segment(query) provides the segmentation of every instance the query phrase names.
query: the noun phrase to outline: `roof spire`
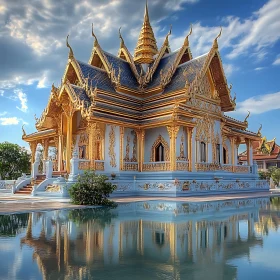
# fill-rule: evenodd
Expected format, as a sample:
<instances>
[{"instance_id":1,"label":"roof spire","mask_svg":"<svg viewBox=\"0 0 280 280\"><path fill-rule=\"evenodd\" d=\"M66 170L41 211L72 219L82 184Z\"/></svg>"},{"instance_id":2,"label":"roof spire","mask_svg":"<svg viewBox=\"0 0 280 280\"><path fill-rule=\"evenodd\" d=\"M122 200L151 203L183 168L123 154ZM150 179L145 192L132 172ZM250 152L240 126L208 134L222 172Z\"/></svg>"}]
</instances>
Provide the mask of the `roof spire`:
<instances>
[{"instance_id":1,"label":"roof spire","mask_svg":"<svg viewBox=\"0 0 280 280\"><path fill-rule=\"evenodd\" d=\"M68 33L66 40L66 45L69 49L69 56L68 54L69 59L74 57L74 54L72 49L68 41L69 35Z\"/></svg>"},{"instance_id":2,"label":"roof spire","mask_svg":"<svg viewBox=\"0 0 280 280\"><path fill-rule=\"evenodd\" d=\"M153 59L154 55L158 53L157 45L156 44L156 40L154 36L153 30L150 24L149 17L147 0L146 3L144 17L144 21L139 36L136 48L135 49L134 57L134 61L140 63L149 63L153 62L154 58Z\"/></svg>"},{"instance_id":3,"label":"roof spire","mask_svg":"<svg viewBox=\"0 0 280 280\"><path fill-rule=\"evenodd\" d=\"M98 44L98 41L96 35L94 34L93 27L93 22L92 24L92 35L94 38L95 39L94 44L95 48Z\"/></svg>"},{"instance_id":4,"label":"roof spire","mask_svg":"<svg viewBox=\"0 0 280 280\"><path fill-rule=\"evenodd\" d=\"M221 37L222 31L222 27L220 27L220 31L216 38L214 39L213 46L214 48L218 48L218 40L217 39Z\"/></svg>"}]
</instances>

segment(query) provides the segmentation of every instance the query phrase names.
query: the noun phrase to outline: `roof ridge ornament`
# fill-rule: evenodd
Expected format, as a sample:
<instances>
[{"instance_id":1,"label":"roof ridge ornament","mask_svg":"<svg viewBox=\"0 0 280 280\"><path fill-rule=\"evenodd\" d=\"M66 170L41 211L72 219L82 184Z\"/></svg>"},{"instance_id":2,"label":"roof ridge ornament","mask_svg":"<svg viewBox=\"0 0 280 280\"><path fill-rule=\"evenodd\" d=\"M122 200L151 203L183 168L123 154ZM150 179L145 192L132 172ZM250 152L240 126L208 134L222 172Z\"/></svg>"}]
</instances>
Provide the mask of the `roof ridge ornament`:
<instances>
[{"instance_id":1,"label":"roof ridge ornament","mask_svg":"<svg viewBox=\"0 0 280 280\"><path fill-rule=\"evenodd\" d=\"M248 111L248 115L245 117L244 122L247 123L249 122L247 121L250 115L250 111Z\"/></svg>"},{"instance_id":2,"label":"roof ridge ornament","mask_svg":"<svg viewBox=\"0 0 280 280\"><path fill-rule=\"evenodd\" d=\"M119 37L121 41L120 46L120 48L123 48L125 44L124 41L124 40L121 34L121 28L123 27L120 27L119 30Z\"/></svg>"},{"instance_id":3,"label":"roof ridge ornament","mask_svg":"<svg viewBox=\"0 0 280 280\"><path fill-rule=\"evenodd\" d=\"M218 48L218 38L220 38L222 34L222 25L220 28L220 32L219 33L214 40L213 45L214 48Z\"/></svg>"},{"instance_id":4,"label":"roof ridge ornament","mask_svg":"<svg viewBox=\"0 0 280 280\"><path fill-rule=\"evenodd\" d=\"M72 49L68 41L69 35L68 33L66 40L66 45L69 49L69 53L68 57L69 59L74 58L74 54Z\"/></svg>"},{"instance_id":5,"label":"roof ridge ornament","mask_svg":"<svg viewBox=\"0 0 280 280\"><path fill-rule=\"evenodd\" d=\"M261 137L262 136L261 132L262 128L262 124L260 124L260 128L258 129L257 136Z\"/></svg>"},{"instance_id":6,"label":"roof ridge ornament","mask_svg":"<svg viewBox=\"0 0 280 280\"><path fill-rule=\"evenodd\" d=\"M98 42L98 40L93 30L93 22L92 25L92 37L96 38L95 39L94 44L95 48L99 43Z\"/></svg>"},{"instance_id":7,"label":"roof ridge ornament","mask_svg":"<svg viewBox=\"0 0 280 280\"><path fill-rule=\"evenodd\" d=\"M185 46L189 46L189 40L188 39L189 37L192 33L192 24L190 24L190 30L188 34L185 38L183 46L184 45Z\"/></svg>"},{"instance_id":8,"label":"roof ridge ornament","mask_svg":"<svg viewBox=\"0 0 280 280\"><path fill-rule=\"evenodd\" d=\"M172 23L170 26L170 29L165 38L164 45L169 47L170 49L169 45L169 41L168 37L172 34Z\"/></svg>"}]
</instances>

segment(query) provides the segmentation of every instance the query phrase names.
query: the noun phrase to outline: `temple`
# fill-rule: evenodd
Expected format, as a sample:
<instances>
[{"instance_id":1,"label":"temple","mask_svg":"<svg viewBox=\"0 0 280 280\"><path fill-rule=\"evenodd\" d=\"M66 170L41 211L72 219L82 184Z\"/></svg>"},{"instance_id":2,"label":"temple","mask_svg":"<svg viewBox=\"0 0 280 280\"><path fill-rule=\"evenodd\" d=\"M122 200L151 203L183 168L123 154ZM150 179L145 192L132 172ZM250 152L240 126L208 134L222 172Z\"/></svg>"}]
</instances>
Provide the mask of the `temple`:
<instances>
[{"instance_id":1,"label":"temple","mask_svg":"<svg viewBox=\"0 0 280 280\"><path fill-rule=\"evenodd\" d=\"M261 139L253 141L252 143L253 151L253 160L255 160L258 166L258 170L265 171L266 171L271 167L276 167L280 168L280 147L276 142L276 138L272 139L273 140L268 141L266 137L262 137ZM239 161L241 164L246 163L247 159L247 151L245 151L240 154L239 155Z\"/></svg>"},{"instance_id":2,"label":"temple","mask_svg":"<svg viewBox=\"0 0 280 280\"><path fill-rule=\"evenodd\" d=\"M32 175L40 190L44 189L42 183L45 179L46 169L51 163L52 169L47 178L54 178L59 174L68 174L73 180L75 173L88 169L104 173L114 179L120 193L134 194L155 193L167 191L168 195L187 190L194 193L201 191L228 191L266 189L265 182L258 181L253 162L253 141L259 141L261 134L248 131L248 115L244 121L235 120L224 113L235 110L236 98L231 97L231 86L228 86L219 52L218 42L222 29L214 40L209 52L198 57L193 58L189 43L192 28L179 49L172 52L169 43L170 30L159 48L150 22L147 4L146 4L143 23L133 57L129 51L119 29L120 45L117 57L103 50L93 30L92 34L94 41L88 63L79 61L75 56L67 38L69 54L64 74L59 87L52 86L49 101L40 118L36 118L37 132L27 135L23 129L23 139L29 143L31 149L33 166ZM246 165L238 165L238 145L245 142L247 146ZM36 155L36 148L39 143L43 147L43 176L37 178L40 157ZM49 153L50 147L55 148L55 155L51 160ZM78 164L78 168L70 169L74 161Z\"/></svg>"}]
</instances>

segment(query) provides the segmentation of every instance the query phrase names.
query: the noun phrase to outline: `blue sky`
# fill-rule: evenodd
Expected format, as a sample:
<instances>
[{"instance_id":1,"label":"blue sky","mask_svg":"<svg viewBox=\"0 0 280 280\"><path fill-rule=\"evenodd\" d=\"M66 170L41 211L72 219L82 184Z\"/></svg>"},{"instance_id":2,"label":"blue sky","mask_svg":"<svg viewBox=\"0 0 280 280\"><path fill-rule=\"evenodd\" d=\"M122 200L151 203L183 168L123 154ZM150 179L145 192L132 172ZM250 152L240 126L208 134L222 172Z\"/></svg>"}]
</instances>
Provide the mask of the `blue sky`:
<instances>
[{"instance_id":1,"label":"blue sky","mask_svg":"<svg viewBox=\"0 0 280 280\"><path fill-rule=\"evenodd\" d=\"M91 24L92 22L101 47L105 50L117 54L119 46L118 27L122 26L122 32L126 45L133 54L134 49L142 23L145 1L117 0L63 0L59 1L53 0L0 0L0 142L9 141L28 147L21 139L22 132L21 127L24 123L26 132L31 133L35 131L34 113L39 117L46 105L49 97L51 84L59 86L67 62L68 50L65 45L65 37L70 33L70 42L76 58L83 61L88 61L92 49ZM233 84L232 93L237 95L237 110L228 115L243 120L247 114L247 110L251 111L248 130L257 131L261 123L263 126L262 133L270 139L276 137L280 144L280 130L277 125L280 115L280 0L236 0L232 1L204 0L148 0L150 18L159 48L172 23L172 33L170 43L172 51L179 48L189 30L190 22L193 26L193 33L190 37L190 46L194 57L208 52L222 25L223 33L219 41L220 52L228 82Z\"/></svg>"}]
</instances>

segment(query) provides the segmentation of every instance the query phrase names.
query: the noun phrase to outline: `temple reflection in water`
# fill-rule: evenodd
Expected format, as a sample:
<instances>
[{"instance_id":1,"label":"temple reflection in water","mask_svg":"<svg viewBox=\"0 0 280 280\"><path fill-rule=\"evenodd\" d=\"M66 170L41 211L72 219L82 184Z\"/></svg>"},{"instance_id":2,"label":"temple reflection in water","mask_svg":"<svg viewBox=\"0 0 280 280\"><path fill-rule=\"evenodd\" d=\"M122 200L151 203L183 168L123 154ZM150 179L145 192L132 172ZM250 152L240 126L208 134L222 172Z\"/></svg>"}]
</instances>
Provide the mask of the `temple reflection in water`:
<instances>
[{"instance_id":1,"label":"temple reflection in water","mask_svg":"<svg viewBox=\"0 0 280 280\"><path fill-rule=\"evenodd\" d=\"M154 201L120 204L116 209L92 208L84 210L58 211L29 214L29 218L25 236L21 240L21 245L26 245L32 248L33 256L39 267L44 279L130 279L144 279L155 279L161 277L165 279L182 279L187 275L192 279L200 279L204 277L211 279L235 279L237 275L237 268L229 263L232 259L243 256L249 256L250 248L263 245L262 234L266 234L261 229L265 226L260 222L264 221L269 198L197 203L189 203L165 201ZM265 214L259 218L259 213Z\"/></svg>"}]
</instances>

